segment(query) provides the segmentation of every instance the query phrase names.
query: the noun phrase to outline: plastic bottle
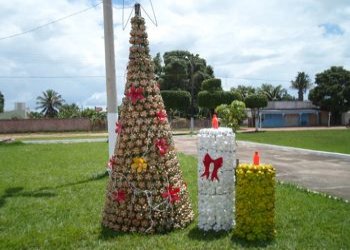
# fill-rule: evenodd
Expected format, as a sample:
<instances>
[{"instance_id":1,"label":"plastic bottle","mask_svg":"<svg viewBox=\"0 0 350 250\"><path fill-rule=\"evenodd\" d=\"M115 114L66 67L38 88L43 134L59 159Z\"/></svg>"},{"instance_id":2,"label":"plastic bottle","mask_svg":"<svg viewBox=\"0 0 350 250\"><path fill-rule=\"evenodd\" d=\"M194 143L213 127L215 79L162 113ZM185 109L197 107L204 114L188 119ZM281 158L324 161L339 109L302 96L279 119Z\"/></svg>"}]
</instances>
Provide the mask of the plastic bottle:
<instances>
[{"instance_id":1,"label":"plastic bottle","mask_svg":"<svg viewBox=\"0 0 350 250\"><path fill-rule=\"evenodd\" d=\"M217 129L218 129L219 125L218 124L218 119L216 115L217 114L214 114L212 120L212 128Z\"/></svg>"},{"instance_id":2,"label":"plastic bottle","mask_svg":"<svg viewBox=\"0 0 350 250\"><path fill-rule=\"evenodd\" d=\"M260 163L260 157L258 152L255 152L253 159L253 164L255 165L259 165Z\"/></svg>"}]
</instances>

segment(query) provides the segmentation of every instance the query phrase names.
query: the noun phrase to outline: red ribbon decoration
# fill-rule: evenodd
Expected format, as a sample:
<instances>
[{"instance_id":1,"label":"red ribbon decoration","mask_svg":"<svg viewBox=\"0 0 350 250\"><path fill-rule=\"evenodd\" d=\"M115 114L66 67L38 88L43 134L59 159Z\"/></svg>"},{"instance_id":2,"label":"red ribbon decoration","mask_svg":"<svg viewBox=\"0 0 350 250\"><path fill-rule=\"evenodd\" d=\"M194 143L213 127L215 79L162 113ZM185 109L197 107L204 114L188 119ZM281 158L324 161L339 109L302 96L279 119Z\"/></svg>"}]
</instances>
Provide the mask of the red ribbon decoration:
<instances>
[{"instance_id":1,"label":"red ribbon decoration","mask_svg":"<svg viewBox=\"0 0 350 250\"><path fill-rule=\"evenodd\" d=\"M172 203L172 204L179 200L180 200L179 194L178 193L180 192L180 188L174 188L171 186L167 186L166 189L166 191L161 194L163 198L168 199L168 201Z\"/></svg>"},{"instance_id":2,"label":"red ribbon decoration","mask_svg":"<svg viewBox=\"0 0 350 250\"><path fill-rule=\"evenodd\" d=\"M113 192L113 200L117 202L122 203L125 201L126 197L126 192L123 190L117 190Z\"/></svg>"},{"instance_id":3,"label":"red ribbon decoration","mask_svg":"<svg viewBox=\"0 0 350 250\"><path fill-rule=\"evenodd\" d=\"M120 134L122 130L122 124L120 122L116 122L116 127L115 132L118 134Z\"/></svg>"},{"instance_id":4,"label":"red ribbon decoration","mask_svg":"<svg viewBox=\"0 0 350 250\"><path fill-rule=\"evenodd\" d=\"M135 88L133 84L128 90L126 94L127 98L128 97L132 103L133 104L134 104L139 100L140 100L144 99L143 92L143 88L141 87Z\"/></svg>"},{"instance_id":5,"label":"red ribbon decoration","mask_svg":"<svg viewBox=\"0 0 350 250\"><path fill-rule=\"evenodd\" d=\"M219 182L218 173L219 168L221 168L223 164L223 159L222 157L215 159L215 160L211 158L211 156L207 153L204 158L203 161L203 163L205 167L204 172L201 176L201 177L205 177L207 179L209 178L210 172L209 168L211 163L215 164L214 165L214 168L211 174L211 181L214 181L214 179L218 180Z\"/></svg>"}]
</instances>

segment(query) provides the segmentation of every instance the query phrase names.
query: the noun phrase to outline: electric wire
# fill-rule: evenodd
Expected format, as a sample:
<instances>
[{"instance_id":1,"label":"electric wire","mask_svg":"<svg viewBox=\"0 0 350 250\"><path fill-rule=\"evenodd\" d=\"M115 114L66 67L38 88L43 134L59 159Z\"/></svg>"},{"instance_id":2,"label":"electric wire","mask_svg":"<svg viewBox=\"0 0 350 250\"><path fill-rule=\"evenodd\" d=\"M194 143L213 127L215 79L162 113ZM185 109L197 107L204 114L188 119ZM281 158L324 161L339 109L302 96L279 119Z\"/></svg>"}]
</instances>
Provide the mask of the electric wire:
<instances>
[{"instance_id":1,"label":"electric wire","mask_svg":"<svg viewBox=\"0 0 350 250\"><path fill-rule=\"evenodd\" d=\"M17 33L2 37L0 37L0 41L7 39L12 38L26 34L32 32L36 31L50 25L72 17L83 13L86 12L91 9L96 7L101 4L102 4L102 2L98 2L98 3L91 6L82 10L75 12L71 14L54 20L49 22L35 27L22 32Z\"/></svg>"}]
</instances>

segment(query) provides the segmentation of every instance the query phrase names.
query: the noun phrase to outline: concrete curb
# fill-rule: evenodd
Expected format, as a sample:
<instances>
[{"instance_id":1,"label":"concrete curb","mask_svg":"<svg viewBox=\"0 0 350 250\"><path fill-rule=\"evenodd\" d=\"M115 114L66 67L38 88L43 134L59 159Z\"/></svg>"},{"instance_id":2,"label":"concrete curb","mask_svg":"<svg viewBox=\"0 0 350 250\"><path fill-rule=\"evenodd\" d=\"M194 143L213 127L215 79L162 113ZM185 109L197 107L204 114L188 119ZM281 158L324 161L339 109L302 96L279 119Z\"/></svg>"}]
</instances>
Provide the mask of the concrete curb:
<instances>
[{"instance_id":1,"label":"concrete curb","mask_svg":"<svg viewBox=\"0 0 350 250\"><path fill-rule=\"evenodd\" d=\"M22 141L23 143L28 144L56 144L60 143L64 144L77 143L84 143L89 142L87 143L98 142L107 142L107 139L103 138L91 138L87 139L72 139L50 140L27 140Z\"/></svg>"},{"instance_id":2,"label":"concrete curb","mask_svg":"<svg viewBox=\"0 0 350 250\"><path fill-rule=\"evenodd\" d=\"M348 160L350 160L350 154L346 154L333 152L322 151L306 149L293 147L284 146L268 144L254 142L237 140L237 143L239 143L243 145L257 146L268 147L266 148L277 149L287 151L297 151L301 152L314 154L316 155L327 156L336 157Z\"/></svg>"}]
</instances>

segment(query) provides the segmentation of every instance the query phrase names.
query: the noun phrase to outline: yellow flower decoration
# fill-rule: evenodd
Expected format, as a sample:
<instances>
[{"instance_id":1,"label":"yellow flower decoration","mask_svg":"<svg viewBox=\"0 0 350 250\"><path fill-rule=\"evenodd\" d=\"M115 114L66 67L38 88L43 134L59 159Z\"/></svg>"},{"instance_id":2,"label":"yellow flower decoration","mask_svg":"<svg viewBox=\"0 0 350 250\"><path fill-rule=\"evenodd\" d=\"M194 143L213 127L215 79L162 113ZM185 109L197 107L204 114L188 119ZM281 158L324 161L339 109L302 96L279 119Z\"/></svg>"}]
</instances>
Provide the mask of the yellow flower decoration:
<instances>
[{"instance_id":1,"label":"yellow flower decoration","mask_svg":"<svg viewBox=\"0 0 350 250\"><path fill-rule=\"evenodd\" d=\"M135 157L134 159L133 157L133 162L131 166L133 171L137 171L137 173L141 173L142 171L146 171L147 167L147 163L144 158L140 157Z\"/></svg>"}]
</instances>

